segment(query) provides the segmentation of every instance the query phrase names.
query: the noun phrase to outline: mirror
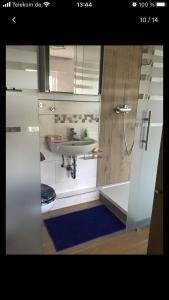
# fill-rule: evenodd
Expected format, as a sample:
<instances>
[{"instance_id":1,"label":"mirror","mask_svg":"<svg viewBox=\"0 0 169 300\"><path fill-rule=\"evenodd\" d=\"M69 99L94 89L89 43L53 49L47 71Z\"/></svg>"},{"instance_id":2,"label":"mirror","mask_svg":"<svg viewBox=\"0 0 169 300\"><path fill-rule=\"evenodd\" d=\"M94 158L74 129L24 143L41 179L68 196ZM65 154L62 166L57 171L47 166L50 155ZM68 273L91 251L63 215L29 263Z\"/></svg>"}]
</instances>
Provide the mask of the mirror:
<instances>
[{"instance_id":1,"label":"mirror","mask_svg":"<svg viewBox=\"0 0 169 300\"><path fill-rule=\"evenodd\" d=\"M92 45L85 45L81 46L76 46L75 53L75 74L74 89L74 93L76 94L97 95L99 94L99 90L100 70L101 46L93 45Z\"/></svg>"},{"instance_id":2,"label":"mirror","mask_svg":"<svg viewBox=\"0 0 169 300\"><path fill-rule=\"evenodd\" d=\"M39 46L39 88L40 92L59 92L75 94L84 95L98 95L100 91L101 87L101 63L101 59L103 55L101 52L101 46L95 45L56 45L50 46Z\"/></svg>"},{"instance_id":3,"label":"mirror","mask_svg":"<svg viewBox=\"0 0 169 300\"><path fill-rule=\"evenodd\" d=\"M74 46L60 46L56 45L58 46L50 46L49 49L49 90L52 92L66 92L73 93L74 89Z\"/></svg>"}]
</instances>

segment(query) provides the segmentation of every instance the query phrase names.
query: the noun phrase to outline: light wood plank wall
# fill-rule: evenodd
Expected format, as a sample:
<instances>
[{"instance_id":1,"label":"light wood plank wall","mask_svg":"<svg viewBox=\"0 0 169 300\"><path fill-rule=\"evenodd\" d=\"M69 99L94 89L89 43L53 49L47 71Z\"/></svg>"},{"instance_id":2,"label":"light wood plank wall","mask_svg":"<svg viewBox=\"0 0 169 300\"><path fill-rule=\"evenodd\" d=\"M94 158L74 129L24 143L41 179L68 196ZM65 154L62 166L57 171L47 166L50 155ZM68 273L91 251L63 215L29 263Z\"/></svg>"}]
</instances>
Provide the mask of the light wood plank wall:
<instances>
[{"instance_id":1,"label":"light wood plank wall","mask_svg":"<svg viewBox=\"0 0 169 300\"><path fill-rule=\"evenodd\" d=\"M115 114L113 111L117 105L127 104L132 107L132 112L126 115L126 123L127 141L129 146L131 145L133 140L138 97L142 56L142 46L105 46L104 49L103 72L103 78L101 100L100 131L100 141L99 139L100 148L103 152L102 155L102 159L98 159L97 174L97 186L126 181L130 180L131 155L127 156L125 152L123 137L123 116Z\"/></svg>"}]
</instances>

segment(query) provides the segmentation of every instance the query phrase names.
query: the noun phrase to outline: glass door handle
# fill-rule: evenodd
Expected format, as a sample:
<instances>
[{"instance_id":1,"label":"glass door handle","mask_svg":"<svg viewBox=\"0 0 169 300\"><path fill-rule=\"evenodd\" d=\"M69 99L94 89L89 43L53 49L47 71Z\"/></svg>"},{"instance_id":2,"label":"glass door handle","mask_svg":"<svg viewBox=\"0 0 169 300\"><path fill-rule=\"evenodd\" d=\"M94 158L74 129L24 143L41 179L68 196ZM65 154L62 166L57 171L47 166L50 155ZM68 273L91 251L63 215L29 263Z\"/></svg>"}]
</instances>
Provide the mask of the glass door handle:
<instances>
[{"instance_id":1,"label":"glass door handle","mask_svg":"<svg viewBox=\"0 0 169 300\"><path fill-rule=\"evenodd\" d=\"M142 143L145 143L145 148L146 152L148 148L148 144L149 132L150 125L151 115L151 111L149 111L149 113L148 118L143 118L143 121L147 121L148 123L146 137L145 141L143 138Z\"/></svg>"}]
</instances>

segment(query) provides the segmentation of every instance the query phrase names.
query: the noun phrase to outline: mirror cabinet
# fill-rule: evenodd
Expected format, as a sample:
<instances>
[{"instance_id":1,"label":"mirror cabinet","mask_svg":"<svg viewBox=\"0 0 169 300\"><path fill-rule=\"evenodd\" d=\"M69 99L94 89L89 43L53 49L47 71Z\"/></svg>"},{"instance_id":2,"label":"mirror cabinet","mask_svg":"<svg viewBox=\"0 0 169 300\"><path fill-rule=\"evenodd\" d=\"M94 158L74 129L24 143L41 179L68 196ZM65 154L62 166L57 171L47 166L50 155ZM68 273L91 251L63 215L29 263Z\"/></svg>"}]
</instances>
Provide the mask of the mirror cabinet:
<instances>
[{"instance_id":1,"label":"mirror cabinet","mask_svg":"<svg viewBox=\"0 0 169 300\"><path fill-rule=\"evenodd\" d=\"M102 51L102 47L97 45L66 45L68 46L60 45L54 46L39 46L38 48L39 84L39 88L40 92L51 92L66 93L88 95L99 95L101 88L101 79Z\"/></svg>"}]
</instances>

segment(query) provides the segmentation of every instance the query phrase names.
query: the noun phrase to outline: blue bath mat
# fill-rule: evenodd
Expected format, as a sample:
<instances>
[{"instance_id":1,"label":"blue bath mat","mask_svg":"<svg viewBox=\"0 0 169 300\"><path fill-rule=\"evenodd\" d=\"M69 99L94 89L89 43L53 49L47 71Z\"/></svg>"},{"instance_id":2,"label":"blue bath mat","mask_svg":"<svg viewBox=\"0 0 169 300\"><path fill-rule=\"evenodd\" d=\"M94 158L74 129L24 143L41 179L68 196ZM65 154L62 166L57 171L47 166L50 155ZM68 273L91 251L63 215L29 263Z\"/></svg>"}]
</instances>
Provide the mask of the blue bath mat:
<instances>
[{"instance_id":1,"label":"blue bath mat","mask_svg":"<svg viewBox=\"0 0 169 300\"><path fill-rule=\"evenodd\" d=\"M102 236L116 232L125 228L125 225L110 211L103 205L95 207L75 212L53 218L44 221L46 225L48 231L54 243L56 250L62 250L66 248L71 247Z\"/></svg>"}]
</instances>

